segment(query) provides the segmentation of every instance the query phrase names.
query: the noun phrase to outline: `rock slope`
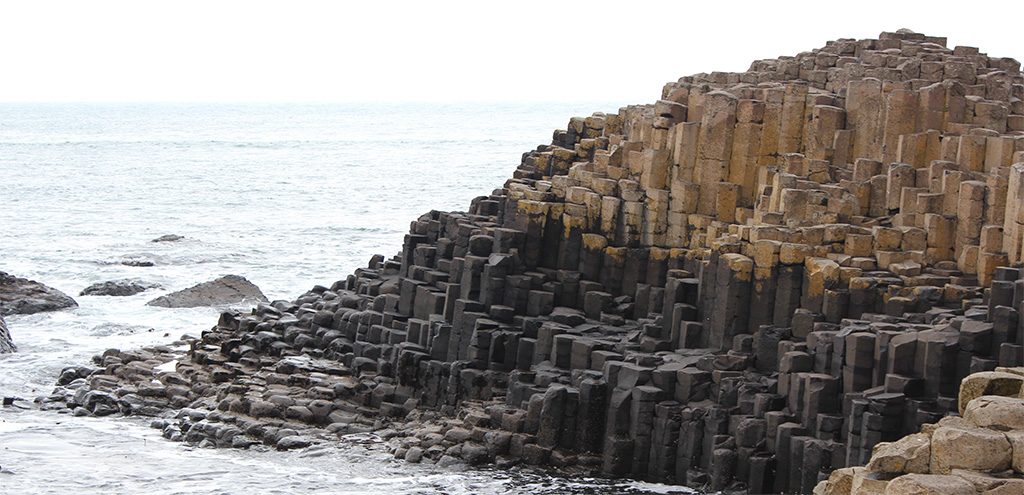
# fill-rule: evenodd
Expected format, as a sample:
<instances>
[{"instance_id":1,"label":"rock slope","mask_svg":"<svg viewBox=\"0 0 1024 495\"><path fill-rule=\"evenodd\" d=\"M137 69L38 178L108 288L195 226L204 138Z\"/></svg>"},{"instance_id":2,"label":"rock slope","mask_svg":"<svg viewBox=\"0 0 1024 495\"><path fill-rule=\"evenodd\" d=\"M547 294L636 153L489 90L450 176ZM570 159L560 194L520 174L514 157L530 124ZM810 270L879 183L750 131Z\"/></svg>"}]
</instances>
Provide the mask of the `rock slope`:
<instances>
[{"instance_id":1,"label":"rock slope","mask_svg":"<svg viewBox=\"0 0 1024 495\"><path fill-rule=\"evenodd\" d=\"M9 331L2 315L0 315L0 354L14 352L18 349L14 344Z\"/></svg>"},{"instance_id":2,"label":"rock slope","mask_svg":"<svg viewBox=\"0 0 1024 495\"><path fill-rule=\"evenodd\" d=\"M945 39L901 31L866 40L841 39L795 56L754 62L747 72L697 74L666 85L658 102L573 120L546 145L524 154L521 164L504 186L473 201L468 212L429 212L413 222L399 256L380 258L330 287L317 287L293 301L260 305L249 314L224 313L218 325L193 342L174 372L153 368L176 355L161 349L97 356L100 371L71 370L48 404L80 413L157 412L189 405L176 422L159 422L167 436L203 444L248 446L256 440L286 448L359 427L385 428L398 456L414 462L523 463L654 480L734 493L809 493L835 469L865 464L874 449L957 412L960 380L972 373L1024 364L1024 282L1020 268L1024 215L1024 83L1018 62L965 47L946 48Z\"/></svg>"},{"instance_id":3,"label":"rock slope","mask_svg":"<svg viewBox=\"0 0 1024 495\"><path fill-rule=\"evenodd\" d=\"M214 280L198 284L192 287L156 298L146 304L152 306L172 308L181 308L205 306L218 306L236 304L247 302L266 302L267 298L258 287L243 277L235 275L225 275Z\"/></svg>"}]
</instances>

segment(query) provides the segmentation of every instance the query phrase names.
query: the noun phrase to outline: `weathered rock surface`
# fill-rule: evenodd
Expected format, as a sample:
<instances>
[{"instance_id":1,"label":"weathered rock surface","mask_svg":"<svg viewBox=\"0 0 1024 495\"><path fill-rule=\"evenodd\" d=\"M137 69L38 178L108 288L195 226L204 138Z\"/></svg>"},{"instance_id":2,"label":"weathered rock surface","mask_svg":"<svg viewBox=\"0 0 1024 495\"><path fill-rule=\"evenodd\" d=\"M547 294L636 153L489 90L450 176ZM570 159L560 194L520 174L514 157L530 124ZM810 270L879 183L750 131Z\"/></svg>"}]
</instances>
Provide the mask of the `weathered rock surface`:
<instances>
[{"instance_id":1,"label":"weathered rock surface","mask_svg":"<svg viewBox=\"0 0 1024 495\"><path fill-rule=\"evenodd\" d=\"M147 303L146 305L171 308L178 308L228 305L246 302L266 302L267 298L258 287L243 277L235 275L227 275L211 281L205 282L186 289L159 297Z\"/></svg>"},{"instance_id":2,"label":"weathered rock surface","mask_svg":"<svg viewBox=\"0 0 1024 495\"><path fill-rule=\"evenodd\" d=\"M204 445L236 446L223 439L240 428L239 445L374 429L389 439L396 457L443 465L522 463L681 484L728 493L806 493L837 472L820 490L880 493L929 489L935 479L917 475L1012 467L1013 431L986 429L958 417L961 380L974 373L1024 365L1024 274L1019 267L1024 237L1024 81L1017 60L988 56L974 47L946 47L946 39L901 31L866 40L841 39L792 57L755 61L747 72L696 74L665 85L659 102L574 119L547 144L528 152L505 185L473 200L467 212L429 212L414 220L397 257L377 256L346 279L243 314L228 312L179 359L175 373L154 374L152 365L171 356L112 352L96 359L102 370L67 385L46 403L79 414L108 414L112 396L121 412L136 414L186 407L189 412L164 427L167 437ZM879 472L861 467L883 441L875 466L894 471L921 470L927 448L928 473ZM900 437L921 431L929 440L902 442ZM980 396L1004 388L982 385Z\"/></svg>"},{"instance_id":3,"label":"weathered rock surface","mask_svg":"<svg viewBox=\"0 0 1024 495\"><path fill-rule=\"evenodd\" d=\"M80 292L79 296L129 296L137 294L153 288L159 288L158 284L147 283L132 279L123 279L96 283L87 287Z\"/></svg>"},{"instance_id":4,"label":"weathered rock surface","mask_svg":"<svg viewBox=\"0 0 1024 495\"><path fill-rule=\"evenodd\" d=\"M0 354L5 353L15 352L17 348L14 344L2 314L0 316Z\"/></svg>"},{"instance_id":5,"label":"weathered rock surface","mask_svg":"<svg viewBox=\"0 0 1024 495\"><path fill-rule=\"evenodd\" d=\"M14 276L4 272L0 272L0 315L29 314L77 307L77 303L69 296L58 290L38 282Z\"/></svg>"}]
</instances>

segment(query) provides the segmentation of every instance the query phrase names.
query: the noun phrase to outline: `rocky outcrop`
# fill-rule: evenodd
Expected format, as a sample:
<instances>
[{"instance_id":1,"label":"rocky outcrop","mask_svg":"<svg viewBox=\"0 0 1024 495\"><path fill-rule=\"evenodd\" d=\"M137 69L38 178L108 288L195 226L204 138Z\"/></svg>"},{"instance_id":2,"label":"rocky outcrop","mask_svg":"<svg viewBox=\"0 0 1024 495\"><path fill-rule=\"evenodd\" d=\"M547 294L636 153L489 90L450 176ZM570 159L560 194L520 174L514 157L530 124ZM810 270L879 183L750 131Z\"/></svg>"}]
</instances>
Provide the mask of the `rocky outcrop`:
<instances>
[{"instance_id":1,"label":"rocky outcrop","mask_svg":"<svg viewBox=\"0 0 1024 495\"><path fill-rule=\"evenodd\" d=\"M159 297L147 303L146 305L170 308L181 308L207 306L220 306L251 302L267 302L266 298L259 288L243 277L235 275L226 275L211 281L205 282L186 289Z\"/></svg>"},{"instance_id":2,"label":"rocky outcrop","mask_svg":"<svg viewBox=\"0 0 1024 495\"><path fill-rule=\"evenodd\" d=\"M1024 80L1016 60L988 56L971 47L946 48L945 39L901 31L866 40L841 39L796 56L754 62L748 72L697 74L666 85L658 103L573 119L546 145L524 154L520 165L504 186L472 201L468 212L430 212L416 219L395 258L376 257L345 280L315 288L294 301L259 305L250 313L227 313L180 358L175 374L155 372L152 365L173 355L143 360L112 353L96 358L101 370L61 388L48 403L86 414L113 410L84 396L105 393L122 413L190 406L177 422L160 425L169 437L210 445L280 441L282 429L294 437L297 425L332 434L356 425L388 431L396 455L413 462L524 463L666 482L732 493L809 493L833 472L852 473L869 461L876 445L891 441L872 472L835 481L855 493L926 492L943 481L966 490L961 481L920 477L936 463L943 477L963 468L941 446L970 445L979 455L971 467L991 470L1007 465L997 430L942 418L1008 384L980 384L963 394L959 382L972 373L1024 365L1024 275L1020 269L1024 216ZM938 435L896 442L927 423L951 428ZM971 417L994 426L1009 427L979 412ZM892 470L914 471L897 484Z\"/></svg>"},{"instance_id":3,"label":"rocky outcrop","mask_svg":"<svg viewBox=\"0 0 1024 495\"><path fill-rule=\"evenodd\" d=\"M2 315L0 315L0 354L6 353L15 352L17 349L13 342L5 321Z\"/></svg>"},{"instance_id":4,"label":"rocky outcrop","mask_svg":"<svg viewBox=\"0 0 1024 495\"><path fill-rule=\"evenodd\" d=\"M978 390L1006 393L1010 395L984 395L971 397L965 406L963 417L949 416L933 424L924 425L921 432L910 435L896 441L876 444L867 466L842 469L833 472L828 479L818 484L814 491L815 495L843 495L877 493L889 495L918 494L1011 494L1024 493L1024 394L1020 394L1020 383L1024 381L1024 368L1012 368L970 375L964 379L961 388L961 398L970 397ZM1016 377L1017 387L1005 387L1008 377Z\"/></svg>"},{"instance_id":5,"label":"rocky outcrop","mask_svg":"<svg viewBox=\"0 0 1024 495\"><path fill-rule=\"evenodd\" d=\"M79 296L129 296L137 294L153 288L157 288L160 286L156 284L147 283L132 279L124 279L120 280L108 281L93 284L87 287L80 292Z\"/></svg>"},{"instance_id":6,"label":"rocky outcrop","mask_svg":"<svg viewBox=\"0 0 1024 495\"><path fill-rule=\"evenodd\" d=\"M150 241L154 243L167 242L174 242L186 239L183 236L175 234L166 234L159 237L153 239Z\"/></svg>"},{"instance_id":7,"label":"rocky outcrop","mask_svg":"<svg viewBox=\"0 0 1024 495\"><path fill-rule=\"evenodd\" d=\"M14 276L0 271L0 316L16 314L29 314L77 307L77 303L72 298L61 292L38 282Z\"/></svg>"}]
</instances>

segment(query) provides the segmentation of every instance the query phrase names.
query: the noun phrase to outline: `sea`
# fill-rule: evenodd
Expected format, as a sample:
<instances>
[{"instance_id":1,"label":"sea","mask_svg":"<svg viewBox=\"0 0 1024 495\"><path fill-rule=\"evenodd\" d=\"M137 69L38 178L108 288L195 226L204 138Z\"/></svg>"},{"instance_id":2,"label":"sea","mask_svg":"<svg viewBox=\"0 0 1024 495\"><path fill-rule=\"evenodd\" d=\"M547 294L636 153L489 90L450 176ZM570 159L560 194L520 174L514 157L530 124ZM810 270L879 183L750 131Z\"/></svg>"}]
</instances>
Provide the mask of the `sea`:
<instances>
[{"instance_id":1,"label":"sea","mask_svg":"<svg viewBox=\"0 0 1024 495\"><path fill-rule=\"evenodd\" d=\"M145 306L152 298L227 274L240 274L259 286L270 299L292 299L318 284L327 286L365 265L373 254L395 255L412 220L431 210L465 210L473 197L490 194L510 177L525 152L550 141L553 129L564 128L570 117L616 111L627 102L562 103L155 104L0 104L0 271L46 283L76 298L79 308L6 318L19 352L0 356L0 397L33 398L50 393L62 367L85 363L106 349L170 343L183 335L198 335L215 324L221 308L168 309ZM373 436L354 437L298 451L204 449L165 440L141 418L81 418L29 408L0 407L0 493L293 494L640 494L691 493L684 488L630 481L562 477L531 469L461 469L412 464L393 459ZM161 286L129 297L77 296L92 283L126 278ZM166 233L185 237L178 242L150 242Z\"/></svg>"}]
</instances>

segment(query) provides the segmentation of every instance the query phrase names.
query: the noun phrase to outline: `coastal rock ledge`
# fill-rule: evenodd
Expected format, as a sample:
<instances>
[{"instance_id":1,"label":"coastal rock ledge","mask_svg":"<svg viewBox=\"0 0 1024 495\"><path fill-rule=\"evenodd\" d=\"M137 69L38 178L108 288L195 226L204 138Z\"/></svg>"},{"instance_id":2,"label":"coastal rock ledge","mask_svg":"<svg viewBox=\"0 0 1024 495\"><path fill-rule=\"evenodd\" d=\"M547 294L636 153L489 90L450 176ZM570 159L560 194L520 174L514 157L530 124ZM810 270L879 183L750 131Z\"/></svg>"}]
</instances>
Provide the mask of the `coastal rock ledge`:
<instances>
[{"instance_id":1,"label":"coastal rock ledge","mask_svg":"<svg viewBox=\"0 0 1024 495\"><path fill-rule=\"evenodd\" d=\"M0 354L15 352L17 349L13 342L5 321L2 315L0 315Z\"/></svg>"},{"instance_id":2,"label":"coastal rock ledge","mask_svg":"<svg viewBox=\"0 0 1024 495\"><path fill-rule=\"evenodd\" d=\"M69 368L42 406L83 415L151 414L166 437L206 446L295 448L352 433L377 431L399 457L415 463L522 464L679 484L724 493L810 493L836 472L853 493L1010 493L1021 477L1015 404L991 396L1013 387L1012 369L1024 365L1024 274L1021 269L1024 229L1024 83L1017 60L988 56L971 47L947 48L945 39L902 30L863 40L841 39L796 56L756 61L747 72L696 74L666 85L658 102L572 120L550 143L527 153L505 186L472 201L468 212L430 212L414 220L397 257L376 257L345 280L241 313L227 312L183 352L168 348L104 352L91 368ZM984 372L999 373L986 383L975 381Z\"/></svg>"}]
</instances>

